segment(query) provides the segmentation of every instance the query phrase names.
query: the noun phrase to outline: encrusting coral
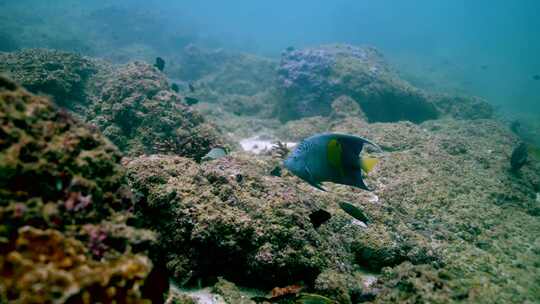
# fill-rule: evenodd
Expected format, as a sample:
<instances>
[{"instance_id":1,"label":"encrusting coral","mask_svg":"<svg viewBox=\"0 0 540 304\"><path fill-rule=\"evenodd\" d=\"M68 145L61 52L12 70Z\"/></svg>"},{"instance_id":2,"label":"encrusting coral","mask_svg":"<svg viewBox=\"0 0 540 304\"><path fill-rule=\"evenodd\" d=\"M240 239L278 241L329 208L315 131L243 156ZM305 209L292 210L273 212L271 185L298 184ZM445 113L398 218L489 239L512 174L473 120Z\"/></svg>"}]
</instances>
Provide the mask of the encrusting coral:
<instances>
[{"instance_id":1,"label":"encrusting coral","mask_svg":"<svg viewBox=\"0 0 540 304\"><path fill-rule=\"evenodd\" d=\"M96 76L96 82L93 89L93 100L85 118L91 123L95 125L122 150L134 155L160 153L170 153L199 159L203 156L212 148L222 143L222 138L216 128L210 124L199 114L184 103L182 96L171 90L165 75L149 64L139 62L135 62L120 67L111 72Z\"/></svg>"},{"instance_id":2,"label":"encrusting coral","mask_svg":"<svg viewBox=\"0 0 540 304\"><path fill-rule=\"evenodd\" d=\"M5 73L15 81L20 84L33 93L43 93L54 97L56 103L63 107L79 112L84 111L84 106L87 106L87 100L85 91L88 79L98 71L93 61L76 54L60 51L41 49L27 49L16 52L10 53L0 53L0 72Z\"/></svg>"},{"instance_id":3,"label":"encrusting coral","mask_svg":"<svg viewBox=\"0 0 540 304\"><path fill-rule=\"evenodd\" d=\"M0 300L30 303L111 302L140 303L162 299L163 286L153 285L158 295L144 291L147 283L155 284L158 280L148 280L154 268L145 254L152 254L155 238L152 232L127 225L132 205L130 192L123 186L124 175L118 150L94 130L65 112L55 108L47 98L32 95L6 78L0 77Z\"/></svg>"},{"instance_id":4,"label":"encrusting coral","mask_svg":"<svg viewBox=\"0 0 540 304\"><path fill-rule=\"evenodd\" d=\"M112 65L107 62L65 52L40 49L30 49L12 53L0 53L0 72L8 74L30 91L49 94L57 105L77 114L80 118L97 128L117 146L121 151L131 155L162 153L175 154L199 159L215 146L224 144L223 136L215 126L207 122L203 116L186 104L185 97L173 91L165 75L152 65L140 62L135 62L119 66Z\"/></svg>"},{"instance_id":5,"label":"encrusting coral","mask_svg":"<svg viewBox=\"0 0 540 304\"><path fill-rule=\"evenodd\" d=\"M152 303L150 298L145 299L142 293L142 288L152 268L152 263L147 257L140 255L126 255L111 261L96 261L92 260L83 244L75 239L67 237L57 230L42 230L26 226L19 229L17 238L13 241L0 246L0 275L2 279L0 285L0 302L7 301L16 301L23 303L107 303L115 302L130 303Z\"/></svg>"}]
</instances>

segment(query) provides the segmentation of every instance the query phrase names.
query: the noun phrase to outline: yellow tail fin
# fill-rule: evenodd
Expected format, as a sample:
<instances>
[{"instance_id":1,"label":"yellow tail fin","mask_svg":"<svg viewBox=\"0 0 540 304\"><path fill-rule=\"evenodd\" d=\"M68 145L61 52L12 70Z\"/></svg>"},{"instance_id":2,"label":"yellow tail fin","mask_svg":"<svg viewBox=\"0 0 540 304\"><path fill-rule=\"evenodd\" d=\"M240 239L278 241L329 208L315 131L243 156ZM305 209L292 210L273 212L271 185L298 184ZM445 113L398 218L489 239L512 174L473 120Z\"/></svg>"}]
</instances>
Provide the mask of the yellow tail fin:
<instances>
[{"instance_id":1,"label":"yellow tail fin","mask_svg":"<svg viewBox=\"0 0 540 304\"><path fill-rule=\"evenodd\" d=\"M361 167L364 172L368 173L373 170L373 169L375 166L379 161L379 160L375 158L365 157L361 159Z\"/></svg>"}]
</instances>

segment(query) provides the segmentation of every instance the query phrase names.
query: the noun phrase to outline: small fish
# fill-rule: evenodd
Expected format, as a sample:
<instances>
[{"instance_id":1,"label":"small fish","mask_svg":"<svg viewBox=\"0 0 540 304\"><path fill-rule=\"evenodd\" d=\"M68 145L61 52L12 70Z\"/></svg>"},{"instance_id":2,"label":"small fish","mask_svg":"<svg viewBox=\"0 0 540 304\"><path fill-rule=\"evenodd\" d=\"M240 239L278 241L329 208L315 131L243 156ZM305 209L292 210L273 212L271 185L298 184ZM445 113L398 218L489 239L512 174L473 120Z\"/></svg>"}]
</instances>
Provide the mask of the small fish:
<instances>
[{"instance_id":1,"label":"small fish","mask_svg":"<svg viewBox=\"0 0 540 304\"><path fill-rule=\"evenodd\" d=\"M171 85L171 89L175 92L177 93L179 92L179 88L178 84L174 83Z\"/></svg>"},{"instance_id":2,"label":"small fish","mask_svg":"<svg viewBox=\"0 0 540 304\"><path fill-rule=\"evenodd\" d=\"M198 103L200 101L196 98L190 97L184 97L184 99L189 106L194 105Z\"/></svg>"},{"instance_id":3,"label":"small fish","mask_svg":"<svg viewBox=\"0 0 540 304\"><path fill-rule=\"evenodd\" d=\"M188 87L191 93L194 93L195 91L195 90L194 86L190 83L188 83Z\"/></svg>"},{"instance_id":4,"label":"small fish","mask_svg":"<svg viewBox=\"0 0 540 304\"><path fill-rule=\"evenodd\" d=\"M363 222L367 224L368 223L370 222L369 218L358 208L355 206L347 202L340 202L339 205L342 210L354 218Z\"/></svg>"},{"instance_id":5,"label":"small fish","mask_svg":"<svg viewBox=\"0 0 540 304\"><path fill-rule=\"evenodd\" d=\"M522 142L513 150L510 161L512 171L516 172L520 170L527 161L528 155L528 149L527 144Z\"/></svg>"},{"instance_id":6,"label":"small fish","mask_svg":"<svg viewBox=\"0 0 540 304\"><path fill-rule=\"evenodd\" d=\"M224 148L218 147L211 149L205 156L201 158L202 161L206 161L218 159L223 157L227 156L227 152Z\"/></svg>"},{"instance_id":7,"label":"small fish","mask_svg":"<svg viewBox=\"0 0 540 304\"><path fill-rule=\"evenodd\" d=\"M377 145L364 138L350 135L333 133L326 133L324 134L317 134L302 141L284 162L285 167L294 174L313 186L321 190L326 191L321 187L321 182L331 182L339 184L348 185L366 190L370 190L363 180L362 175L362 171L369 173L377 163L377 159L359 156L365 143L374 146L377 150L382 151Z\"/></svg>"},{"instance_id":8,"label":"small fish","mask_svg":"<svg viewBox=\"0 0 540 304\"><path fill-rule=\"evenodd\" d=\"M537 81L540 80L540 75L538 74L535 75L534 76L533 74L532 79Z\"/></svg>"},{"instance_id":9,"label":"small fish","mask_svg":"<svg viewBox=\"0 0 540 304\"><path fill-rule=\"evenodd\" d=\"M316 229L326 222L331 218L331 214L323 209L319 209L309 215L310 220L315 229Z\"/></svg>"},{"instance_id":10,"label":"small fish","mask_svg":"<svg viewBox=\"0 0 540 304\"><path fill-rule=\"evenodd\" d=\"M488 66L486 65L482 65L479 67L483 70L487 70L488 68Z\"/></svg>"},{"instance_id":11,"label":"small fish","mask_svg":"<svg viewBox=\"0 0 540 304\"><path fill-rule=\"evenodd\" d=\"M154 65L158 70L163 71L165 67L165 60L163 58L159 57L157 57L155 61L155 63Z\"/></svg>"}]
</instances>

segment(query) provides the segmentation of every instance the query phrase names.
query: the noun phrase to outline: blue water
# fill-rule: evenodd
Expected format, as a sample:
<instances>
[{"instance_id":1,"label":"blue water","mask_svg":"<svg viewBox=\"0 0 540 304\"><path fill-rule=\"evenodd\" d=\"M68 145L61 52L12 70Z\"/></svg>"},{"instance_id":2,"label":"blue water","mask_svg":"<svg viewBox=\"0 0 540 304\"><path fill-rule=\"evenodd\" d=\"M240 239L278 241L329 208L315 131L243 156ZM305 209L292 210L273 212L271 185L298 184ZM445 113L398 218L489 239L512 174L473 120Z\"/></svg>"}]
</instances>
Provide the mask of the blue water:
<instances>
[{"instance_id":1,"label":"blue water","mask_svg":"<svg viewBox=\"0 0 540 304\"><path fill-rule=\"evenodd\" d=\"M89 22L89 16L99 8L124 7L138 12L141 22L139 27L149 29L150 34L139 36L156 50L171 50L171 45L161 45L168 35L182 33L183 38L175 40L178 46L191 40L206 45L276 57L288 46L303 47L335 42L374 46L382 50L386 57L405 77L418 86L437 91L466 93L483 97L500 108L503 113L540 117L540 81L532 78L540 72L540 20L535 16L540 9L540 1L530 0L509 1L501 0L450 0L442 1L418 0L414 1L380 0L333 0L262 1L242 0L226 1L192 0L173 1L169 0L119 0L82 1L68 0L47 1L37 0L1 0L0 13L3 18L0 28L14 32L35 22L58 32L49 36L63 36L62 43L53 47L70 49L69 36L95 46L100 44L100 30L95 21ZM133 30L133 24L119 22L116 26L121 40L123 35L122 26L126 31ZM41 36L30 47L50 47ZM86 48L73 48L84 53ZM26 35L32 35L31 30L26 30ZM165 37L159 41L155 36Z\"/></svg>"}]
</instances>

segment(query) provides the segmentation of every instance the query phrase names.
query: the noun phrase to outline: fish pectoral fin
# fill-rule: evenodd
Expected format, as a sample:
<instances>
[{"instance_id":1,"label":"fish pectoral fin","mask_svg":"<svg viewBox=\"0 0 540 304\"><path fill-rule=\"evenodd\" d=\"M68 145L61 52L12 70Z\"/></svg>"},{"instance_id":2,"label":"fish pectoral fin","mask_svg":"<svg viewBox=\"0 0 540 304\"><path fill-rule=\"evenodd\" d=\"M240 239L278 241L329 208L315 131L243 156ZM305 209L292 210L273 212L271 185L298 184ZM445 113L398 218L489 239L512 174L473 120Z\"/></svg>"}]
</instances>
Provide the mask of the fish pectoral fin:
<instances>
[{"instance_id":1,"label":"fish pectoral fin","mask_svg":"<svg viewBox=\"0 0 540 304\"><path fill-rule=\"evenodd\" d=\"M307 182L314 187L322 191L326 191L321 185L320 183L316 181L311 173L311 172L307 166L304 169L308 175L309 176L309 180Z\"/></svg>"},{"instance_id":2,"label":"fish pectoral fin","mask_svg":"<svg viewBox=\"0 0 540 304\"><path fill-rule=\"evenodd\" d=\"M322 187L321 184L317 184L311 183L309 184L316 188L322 191L327 192L327 190Z\"/></svg>"},{"instance_id":3,"label":"fish pectoral fin","mask_svg":"<svg viewBox=\"0 0 540 304\"><path fill-rule=\"evenodd\" d=\"M363 171L367 173L371 172L376 165L379 161L378 159L369 157L365 157L361 159L360 164L361 167Z\"/></svg>"}]
</instances>

